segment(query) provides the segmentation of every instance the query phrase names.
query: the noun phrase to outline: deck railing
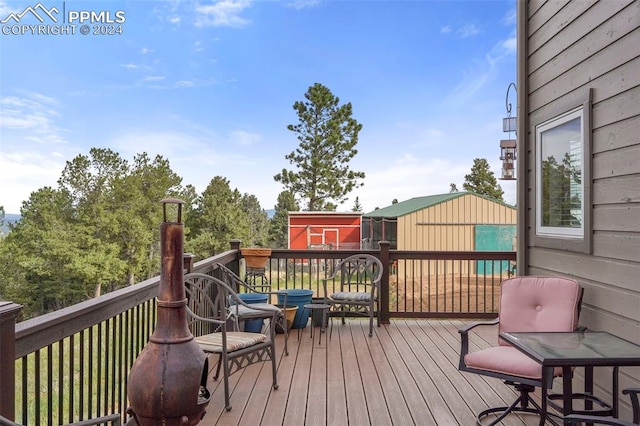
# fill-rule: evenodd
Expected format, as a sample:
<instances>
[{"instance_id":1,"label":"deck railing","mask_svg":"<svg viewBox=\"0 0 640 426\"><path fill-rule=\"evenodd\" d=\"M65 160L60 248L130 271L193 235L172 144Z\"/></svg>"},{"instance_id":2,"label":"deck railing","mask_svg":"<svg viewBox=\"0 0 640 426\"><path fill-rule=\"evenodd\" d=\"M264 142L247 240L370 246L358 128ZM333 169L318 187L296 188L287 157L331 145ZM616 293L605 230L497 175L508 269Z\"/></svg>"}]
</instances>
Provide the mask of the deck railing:
<instances>
[{"instance_id":1,"label":"deck railing","mask_svg":"<svg viewBox=\"0 0 640 426\"><path fill-rule=\"evenodd\" d=\"M149 338L155 325L155 298L160 278L156 277L55 312L14 324L19 308L15 304L0 302L0 415L30 425L67 423L119 412L124 419L127 406L127 380L131 366ZM515 252L424 252L390 251L383 241L380 250L364 251L380 257L385 269L380 291L382 322L388 322L391 317L491 317L497 315L497 300L500 282L512 274ZM322 296L320 281L340 259L353 254L353 250L274 250L264 272L273 289L296 288L312 289L317 296ZM243 275L239 241L231 241L231 251L194 263L192 271L216 274L217 263L223 263Z\"/></svg>"}]
</instances>

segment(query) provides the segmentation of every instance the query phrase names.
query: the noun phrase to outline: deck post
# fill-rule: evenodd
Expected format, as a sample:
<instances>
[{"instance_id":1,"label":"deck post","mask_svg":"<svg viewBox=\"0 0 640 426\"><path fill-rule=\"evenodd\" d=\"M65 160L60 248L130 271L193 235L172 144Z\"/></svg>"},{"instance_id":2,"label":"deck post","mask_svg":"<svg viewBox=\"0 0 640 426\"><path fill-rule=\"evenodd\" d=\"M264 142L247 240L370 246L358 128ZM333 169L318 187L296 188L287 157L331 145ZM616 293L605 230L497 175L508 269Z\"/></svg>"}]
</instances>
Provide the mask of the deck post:
<instances>
[{"instance_id":1,"label":"deck post","mask_svg":"<svg viewBox=\"0 0 640 426\"><path fill-rule=\"evenodd\" d=\"M3 386L0 386L0 415L12 421L15 420L15 358L16 354L15 331L16 319L23 306L10 302L4 301L0 301L0 349L0 382Z\"/></svg>"},{"instance_id":2,"label":"deck post","mask_svg":"<svg viewBox=\"0 0 640 426\"><path fill-rule=\"evenodd\" d=\"M227 265L228 268L233 271L236 275L240 276L240 264L241 254L240 250L241 246L241 240L237 239L234 239L230 240L230 246L231 250L235 250L236 252L236 259L233 263L232 265Z\"/></svg>"},{"instance_id":3,"label":"deck post","mask_svg":"<svg viewBox=\"0 0 640 426\"><path fill-rule=\"evenodd\" d=\"M389 303L389 264L390 258L389 253L390 245L390 241L379 241L380 253L380 257L383 267L379 296L380 300L380 320L382 324L390 324Z\"/></svg>"}]
</instances>

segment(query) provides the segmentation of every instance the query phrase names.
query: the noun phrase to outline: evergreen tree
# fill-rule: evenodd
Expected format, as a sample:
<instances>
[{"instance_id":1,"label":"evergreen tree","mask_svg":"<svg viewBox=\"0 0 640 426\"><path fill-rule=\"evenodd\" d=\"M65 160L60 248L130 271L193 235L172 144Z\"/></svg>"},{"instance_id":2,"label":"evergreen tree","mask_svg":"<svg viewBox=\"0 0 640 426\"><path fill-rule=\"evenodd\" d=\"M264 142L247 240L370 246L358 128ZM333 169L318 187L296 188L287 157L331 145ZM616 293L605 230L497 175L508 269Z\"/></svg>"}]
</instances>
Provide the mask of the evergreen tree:
<instances>
[{"instance_id":1,"label":"evergreen tree","mask_svg":"<svg viewBox=\"0 0 640 426\"><path fill-rule=\"evenodd\" d=\"M492 171L491 171L487 160L482 158L476 158L469 174L465 175L465 182L462 184L464 189L478 194L485 195L500 201L504 201L503 196L504 192L498 183Z\"/></svg>"},{"instance_id":2,"label":"evergreen tree","mask_svg":"<svg viewBox=\"0 0 640 426\"><path fill-rule=\"evenodd\" d=\"M247 239L243 241L243 245L247 247L264 247L268 245L269 220L266 211L262 209L256 196L244 193L240 201L242 209L248 216L249 230L249 234Z\"/></svg>"},{"instance_id":3,"label":"evergreen tree","mask_svg":"<svg viewBox=\"0 0 640 426\"><path fill-rule=\"evenodd\" d=\"M192 211L185 221L190 230L190 238L185 243L186 249L201 259L212 256L229 248L229 242L233 239L239 239L243 241L249 241L251 236L249 216L243 209L240 192L236 189L232 190L227 179L217 175L212 179L207 187L198 198Z\"/></svg>"},{"instance_id":4,"label":"evergreen tree","mask_svg":"<svg viewBox=\"0 0 640 426\"><path fill-rule=\"evenodd\" d=\"M272 248L288 248L288 212L300 210L299 206L295 199L294 195L288 191L282 191L278 196L274 216L270 219L269 238Z\"/></svg>"},{"instance_id":5,"label":"evergreen tree","mask_svg":"<svg viewBox=\"0 0 640 426\"><path fill-rule=\"evenodd\" d=\"M581 211L581 199L579 193L575 190L580 186L582 179L581 171L573 165L569 154L566 152L560 164L552 155L543 161L541 170L542 192L542 223L544 226L563 227L579 227L582 222Z\"/></svg>"},{"instance_id":6,"label":"evergreen tree","mask_svg":"<svg viewBox=\"0 0 640 426\"><path fill-rule=\"evenodd\" d=\"M297 169L295 171L285 169L273 177L277 182L281 182L288 191L306 201L306 210L310 211L335 209L335 203L343 203L350 192L363 184L359 181L365 177L364 173L351 170L348 163L357 153L358 132L363 128L352 116L352 106L350 102L339 106L340 99L333 95L329 89L321 84L316 83L304 94L306 101L296 101L293 106L298 116L298 124L291 124L286 128L296 134L300 143L297 149L284 157Z\"/></svg>"},{"instance_id":7,"label":"evergreen tree","mask_svg":"<svg viewBox=\"0 0 640 426\"><path fill-rule=\"evenodd\" d=\"M58 189L46 187L32 193L21 209L21 219L0 245L0 283L3 296L25 305L24 313L26 317L38 315L70 305L159 273L159 224L162 220L160 200L168 196L179 196L181 192L179 177L172 172L167 161L159 156L152 160L144 153L136 156L132 165L111 150L93 148L88 156L79 155L67 163L58 182Z\"/></svg>"},{"instance_id":8,"label":"evergreen tree","mask_svg":"<svg viewBox=\"0 0 640 426\"><path fill-rule=\"evenodd\" d=\"M360 202L359 197L356 197L354 203L354 205L352 209L353 212L362 212L363 210L363 208Z\"/></svg>"}]
</instances>

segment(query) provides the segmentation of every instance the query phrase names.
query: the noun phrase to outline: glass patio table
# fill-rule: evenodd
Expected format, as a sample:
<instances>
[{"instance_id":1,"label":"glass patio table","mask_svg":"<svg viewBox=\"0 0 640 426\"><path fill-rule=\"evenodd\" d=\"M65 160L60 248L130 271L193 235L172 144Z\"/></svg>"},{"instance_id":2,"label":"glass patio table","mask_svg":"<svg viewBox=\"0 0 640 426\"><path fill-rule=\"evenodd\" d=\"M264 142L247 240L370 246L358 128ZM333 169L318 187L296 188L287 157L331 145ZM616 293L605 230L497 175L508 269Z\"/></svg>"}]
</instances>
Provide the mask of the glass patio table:
<instances>
[{"instance_id":1,"label":"glass patio table","mask_svg":"<svg viewBox=\"0 0 640 426\"><path fill-rule=\"evenodd\" d=\"M500 332L500 337L528 356L542 365L542 409L540 425L544 425L545 420L554 421L549 418L548 404L564 415L585 413L618 416L618 376L619 366L640 366L640 346L607 332L585 330L573 332ZM593 395L593 367L612 367L612 396L610 405ZM583 367L585 372L584 393L574 393L572 386L572 371L573 367ZM563 382L562 394L549 394L553 379L553 372L555 367L561 367ZM584 410L573 410L573 399L584 399ZM594 402L602 408L594 411L593 406ZM563 401L561 406L555 404L556 399Z\"/></svg>"}]
</instances>

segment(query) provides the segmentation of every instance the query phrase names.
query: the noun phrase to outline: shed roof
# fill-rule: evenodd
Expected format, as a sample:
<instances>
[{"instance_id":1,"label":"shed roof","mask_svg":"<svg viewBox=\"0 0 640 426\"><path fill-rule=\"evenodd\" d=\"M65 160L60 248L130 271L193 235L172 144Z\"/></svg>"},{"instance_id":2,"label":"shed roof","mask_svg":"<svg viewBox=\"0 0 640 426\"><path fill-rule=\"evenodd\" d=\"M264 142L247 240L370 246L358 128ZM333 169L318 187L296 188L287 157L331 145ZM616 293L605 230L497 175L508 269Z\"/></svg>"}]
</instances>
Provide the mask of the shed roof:
<instances>
[{"instance_id":1,"label":"shed roof","mask_svg":"<svg viewBox=\"0 0 640 426\"><path fill-rule=\"evenodd\" d=\"M417 197L382 208L373 211L362 216L365 217L386 217L384 218L400 217L414 212L420 210L434 206L441 203L449 201L453 199L467 195L473 195L484 198L497 203L513 208L512 206L487 196L467 191L459 192Z\"/></svg>"}]
</instances>

